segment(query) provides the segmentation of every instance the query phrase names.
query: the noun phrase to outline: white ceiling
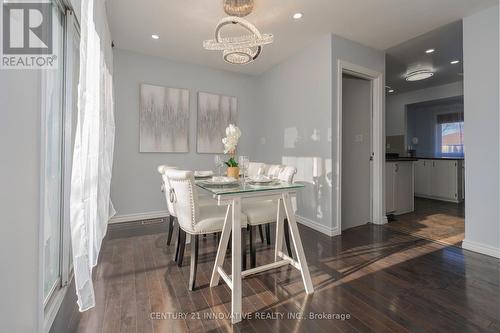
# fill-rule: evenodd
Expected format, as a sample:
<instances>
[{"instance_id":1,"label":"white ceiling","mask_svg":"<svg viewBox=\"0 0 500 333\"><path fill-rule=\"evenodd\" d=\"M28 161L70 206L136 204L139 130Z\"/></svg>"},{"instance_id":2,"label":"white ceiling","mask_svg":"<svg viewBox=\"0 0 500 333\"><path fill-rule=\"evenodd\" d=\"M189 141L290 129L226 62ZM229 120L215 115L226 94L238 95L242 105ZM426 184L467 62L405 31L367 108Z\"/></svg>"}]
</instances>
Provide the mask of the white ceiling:
<instances>
[{"instance_id":1,"label":"white ceiling","mask_svg":"<svg viewBox=\"0 0 500 333\"><path fill-rule=\"evenodd\" d=\"M457 21L422 35L386 50L386 85L395 90L395 94L436 86L463 80L463 59L463 40L462 21ZM434 75L431 78L419 81L407 82L405 78L405 74L413 69L430 69L434 71ZM425 51L429 49L436 49L433 53L427 55ZM460 60L459 64L451 64L451 60Z\"/></svg>"},{"instance_id":2,"label":"white ceiling","mask_svg":"<svg viewBox=\"0 0 500 333\"><path fill-rule=\"evenodd\" d=\"M285 59L307 45L314 37L327 33L333 33L377 49L384 50L398 44L497 3L499 0L285 0L255 0L255 11L246 18L257 26L261 32L274 34L275 40L273 44L265 47L260 57L253 63L246 65L233 65L225 64L219 52L203 50L202 44L203 40L212 38L216 23L225 16L221 0L106 0L111 33L117 48L135 51L145 54L227 70L251 74L259 74ZM291 15L297 11L304 12L304 17L297 21L291 19ZM151 34L160 34L160 40L152 40Z\"/></svg>"}]
</instances>

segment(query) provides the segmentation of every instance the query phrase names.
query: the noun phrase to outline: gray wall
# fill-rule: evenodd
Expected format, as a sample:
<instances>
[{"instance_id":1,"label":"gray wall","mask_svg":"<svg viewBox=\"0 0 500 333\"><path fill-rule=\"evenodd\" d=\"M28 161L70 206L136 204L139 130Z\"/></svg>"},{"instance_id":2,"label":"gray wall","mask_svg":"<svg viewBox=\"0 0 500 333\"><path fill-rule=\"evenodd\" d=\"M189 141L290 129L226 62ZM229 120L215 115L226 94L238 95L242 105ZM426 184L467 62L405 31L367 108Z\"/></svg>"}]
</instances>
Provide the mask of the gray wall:
<instances>
[{"instance_id":1,"label":"gray wall","mask_svg":"<svg viewBox=\"0 0 500 333\"><path fill-rule=\"evenodd\" d=\"M499 145L500 141L499 94L499 10L497 6L471 16L464 19L464 106L465 126L464 131L466 155L466 181L467 201L465 213L465 239L463 247L500 257L500 162Z\"/></svg>"},{"instance_id":2,"label":"gray wall","mask_svg":"<svg viewBox=\"0 0 500 333\"><path fill-rule=\"evenodd\" d=\"M37 332L43 321L42 313L37 312L41 309L42 285L40 270L39 245L40 229L40 142L40 79L39 71L31 70L0 70L0 149L2 153L2 160L0 164L0 183L2 187L0 194L0 210L2 214L2 230L0 234L0 264L1 270L0 297L0 314L1 330L5 332Z\"/></svg>"},{"instance_id":3,"label":"gray wall","mask_svg":"<svg viewBox=\"0 0 500 333\"><path fill-rule=\"evenodd\" d=\"M340 59L383 73L385 72L385 57L384 53L334 35L325 35L314 41L300 52L268 71L258 78L259 108L263 117L269 121L258 128L261 148L257 152L259 159L269 163L284 163L296 165L299 171L296 178L305 184L306 188L298 198L297 213L302 222L326 233L333 234L339 231L337 221L334 221L332 204L335 200L335 195L332 191L338 185L338 177L335 173L336 158L335 143L332 139L336 137L337 102L337 64ZM322 165L319 186L313 183L313 177L318 163Z\"/></svg>"},{"instance_id":4,"label":"gray wall","mask_svg":"<svg viewBox=\"0 0 500 333\"><path fill-rule=\"evenodd\" d=\"M252 158L255 154L256 137L253 131L259 126L255 123L257 111L255 104L255 92L254 77L211 69L198 66L180 63L121 50L114 49L115 114L116 130L113 175L111 187L112 200L118 216L166 211L164 199L160 190L160 177L155 168L161 164L175 165L181 168L194 170L199 169L206 170L215 168L212 154L197 154L196 149L197 91L217 93L238 97L238 125L242 130L243 134L239 148L239 154L247 154ZM171 87L186 88L190 90L190 104L189 153L139 153L139 85L142 83Z\"/></svg>"},{"instance_id":5,"label":"gray wall","mask_svg":"<svg viewBox=\"0 0 500 333\"><path fill-rule=\"evenodd\" d=\"M259 117L262 121L258 125L259 148L256 152L256 159L268 163L281 163L296 166L298 170L295 180L303 183L307 187L300 192L297 203L297 214L305 221L309 221L309 225L330 234L332 228L331 217L331 189L324 176L331 171L331 123L332 104L331 99L331 35L325 35L315 40L300 52L261 75L257 80ZM315 163L322 166L321 170L317 184L313 180Z\"/></svg>"},{"instance_id":6,"label":"gray wall","mask_svg":"<svg viewBox=\"0 0 500 333\"><path fill-rule=\"evenodd\" d=\"M337 226L332 220L332 178L335 185L338 179L332 173L332 125L335 138L336 104L332 102L336 99L337 62L339 58L384 73L385 59L383 53L336 36L325 35L318 38L300 52L258 77L229 73L138 54L122 50L114 50L115 65L116 135L115 155L112 185L112 199L119 216L165 211L164 200L159 190L160 179L155 167L160 164L171 164L190 169L205 169L213 167L213 155L196 154L196 91L206 91L237 96L239 107L239 124L243 132L239 154L248 154L251 160L269 163L281 163L295 165L298 169L296 180L304 183L306 188L297 199L297 212L302 222L331 235ZM139 86L141 82L189 89L191 93L190 102L190 154L138 153Z\"/></svg>"},{"instance_id":7,"label":"gray wall","mask_svg":"<svg viewBox=\"0 0 500 333\"><path fill-rule=\"evenodd\" d=\"M406 122L405 115L406 105L421 102L463 95L463 81L457 81L457 82L444 85L414 91L410 92L386 96L386 136L405 135L406 129Z\"/></svg>"}]
</instances>

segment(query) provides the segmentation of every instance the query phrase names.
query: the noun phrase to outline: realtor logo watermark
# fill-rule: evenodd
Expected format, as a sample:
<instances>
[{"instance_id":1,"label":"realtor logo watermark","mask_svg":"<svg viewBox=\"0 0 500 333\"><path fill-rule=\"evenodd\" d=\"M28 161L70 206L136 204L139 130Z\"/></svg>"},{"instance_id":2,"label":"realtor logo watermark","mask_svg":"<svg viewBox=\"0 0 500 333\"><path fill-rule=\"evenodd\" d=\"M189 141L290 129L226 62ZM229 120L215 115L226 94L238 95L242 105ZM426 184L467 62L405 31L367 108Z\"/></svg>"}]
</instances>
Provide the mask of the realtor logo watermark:
<instances>
[{"instance_id":1,"label":"realtor logo watermark","mask_svg":"<svg viewBox=\"0 0 500 333\"><path fill-rule=\"evenodd\" d=\"M20 2L4 1L2 8L2 48L0 68L5 69L52 69L57 67L57 55L53 53L52 9L52 3L44 1L32 2Z\"/></svg>"}]
</instances>

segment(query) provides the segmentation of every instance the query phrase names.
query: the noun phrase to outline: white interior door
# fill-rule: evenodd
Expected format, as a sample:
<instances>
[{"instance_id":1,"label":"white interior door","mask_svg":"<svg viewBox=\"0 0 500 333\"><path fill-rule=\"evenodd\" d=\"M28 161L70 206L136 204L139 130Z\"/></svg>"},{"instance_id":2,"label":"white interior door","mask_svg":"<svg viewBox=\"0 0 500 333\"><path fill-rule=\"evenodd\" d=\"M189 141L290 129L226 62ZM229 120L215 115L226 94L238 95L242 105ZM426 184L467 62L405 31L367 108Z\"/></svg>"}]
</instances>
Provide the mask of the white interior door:
<instances>
[{"instance_id":1,"label":"white interior door","mask_svg":"<svg viewBox=\"0 0 500 333\"><path fill-rule=\"evenodd\" d=\"M371 210L371 187L370 180L371 164L370 160L371 152L371 118L372 100L371 81L343 74L342 82L342 163L341 196L341 225L343 230L370 222Z\"/></svg>"}]
</instances>

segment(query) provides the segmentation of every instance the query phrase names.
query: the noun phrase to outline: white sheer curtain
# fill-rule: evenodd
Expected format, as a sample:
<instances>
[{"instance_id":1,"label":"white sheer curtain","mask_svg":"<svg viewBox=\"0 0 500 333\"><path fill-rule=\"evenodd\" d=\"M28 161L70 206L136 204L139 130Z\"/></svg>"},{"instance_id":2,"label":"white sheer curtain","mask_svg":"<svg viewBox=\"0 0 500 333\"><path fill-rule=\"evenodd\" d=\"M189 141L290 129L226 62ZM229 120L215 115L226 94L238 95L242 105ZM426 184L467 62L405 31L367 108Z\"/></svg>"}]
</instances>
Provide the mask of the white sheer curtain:
<instances>
[{"instance_id":1,"label":"white sheer curtain","mask_svg":"<svg viewBox=\"0 0 500 333\"><path fill-rule=\"evenodd\" d=\"M72 171L70 212L71 210L71 229L75 282L80 312L94 307L95 303L92 279L92 268L96 265L102 241L105 235L109 218L115 213L110 200L110 188L114 143L114 111L112 74L113 70L111 42L105 7L103 0L81 0L80 77L78 99L78 117Z\"/></svg>"}]
</instances>

